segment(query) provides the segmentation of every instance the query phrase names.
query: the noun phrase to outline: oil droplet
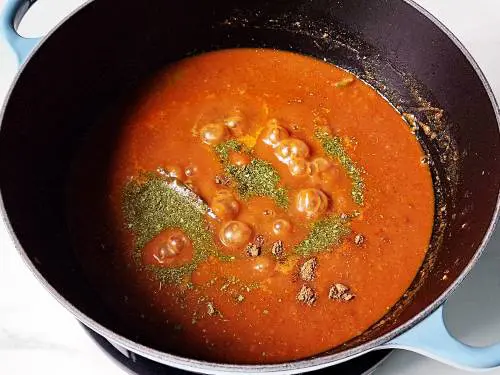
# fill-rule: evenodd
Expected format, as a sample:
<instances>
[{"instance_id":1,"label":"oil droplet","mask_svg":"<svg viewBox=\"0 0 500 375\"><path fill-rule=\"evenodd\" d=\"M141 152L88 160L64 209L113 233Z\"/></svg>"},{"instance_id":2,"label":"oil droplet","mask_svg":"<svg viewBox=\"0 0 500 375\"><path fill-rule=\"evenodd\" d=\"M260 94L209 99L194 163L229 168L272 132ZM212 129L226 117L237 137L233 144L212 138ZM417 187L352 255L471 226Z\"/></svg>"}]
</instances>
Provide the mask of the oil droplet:
<instances>
[{"instance_id":1,"label":"oil droplet","mask_svg":"<svg viewBox=\"0 0 500 375\"><path fill-rule=\"evenodd\" d=\"M276 157L282 162L288 164L290 160L300 158L307 158L309 155L309 148L306 143L299 139L292 138L288 138L280 142L276 148L275 153Z\"/></svg>"},{"instance_id":2,"label":"oil droplet","mask_svg":"<svg viewBox=\"0 0 500 375\"><path fill-rule=\"evenodd\" d=\"M277 236L283 236L289 234L291 230L291 225L289 221L284 219L278 219L273 222L272 227L273 233Z\"/></svg>"},{"instance_id":3,"label":"oil droplet","mask_svg":"<svg viewBox=\"0 0 500 375\"><path fill-rule=\"evenodd\" d=\"M273 119L268 122L268 126L264 130L262 134L262 141L266 144L272 147L277 147L280 142L288 138L289 134L287 130L277 124L277 120Z\"/></svg>"},{"instance_id":4,"label":"oil droplet","mask_svg":"<svg viewBox=\"0 0 500 375\"><path fill-rule=\"evenodd\" d=\"M219 236L220 240L224 246L234 248L243 246L247 244L250 240L252 233L252 229L246 223L239 221L229 221L223 224L220 230Z\"/></svg>"},{"instance_id":5,"label":"oil droplet","mask_svg":"<svg viewBox=\"0 0 500 375\"><path fill-rule=\"evenodd\" d=\"M209 145L214 145L219 143L223 141L227 135L227 131L226 127L222 124L215 123L213 124L207 124L200 130L200 134L202 142Z\"/></svg>"},{"instance_id":6,"label":"oil droplet","mask_svg":"<svg viewBox=\"0 0 500 375\"><path fill-rule=\"evenodd\" d=\"M309 163L303 158L299 158L295 159L289 160L288 167L291 175L297 177L304 176L308 174L309 174Z\"/></svg>"},{"instance_id":7,"label":"oil droplet","mask_svg":"<svg viewBox=\"0 0 500 375\"><path fill-rule=\"evenodd\" d=\"M217 217L223 220L234 219L232 218L236 217L239 211L239 204L230 191L225 189L223 190L219 190L214 197L211 202L211 208Z\"/></svg>"},{"instance_id":8,"label":"oil droplet","mask_svg":"<svg viewBox=\"0 0 500 375\"><path fill-rule=\"evenodd\" d=\"M235 152L232 152L229 157L229 160L231 164L241 167L246 165L250 163L251 159L250 158L247 154Z\"/></svg>"},{"instance_id":9,"label":"oil droplet","mask_svg":"<svg viewBox=\"0 0 500 375\"><path fill-rule=\"evenodd\" d=\"M295 204L297 211L304 215L307 218L314 218L318 217L325 212L328 207L328 198L321 190L313 188L307 188L299 191L296 197L296 202Z\"/></svg>"}]
</instances>

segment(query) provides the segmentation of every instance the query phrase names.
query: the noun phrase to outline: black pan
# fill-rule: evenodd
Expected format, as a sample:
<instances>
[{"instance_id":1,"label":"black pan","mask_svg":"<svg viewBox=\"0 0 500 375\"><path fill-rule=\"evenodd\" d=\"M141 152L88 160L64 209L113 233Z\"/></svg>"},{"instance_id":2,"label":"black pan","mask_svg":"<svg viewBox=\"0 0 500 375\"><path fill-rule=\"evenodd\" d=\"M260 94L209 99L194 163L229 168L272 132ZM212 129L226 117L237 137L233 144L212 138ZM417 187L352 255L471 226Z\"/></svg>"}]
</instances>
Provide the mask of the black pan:
<instances>
[{"instance_id":1,"label":"black pan","mask_svg":"<svg viewBox=\"0 0 500 375\"><path fill-rule=\"evenodd\" d=\"M4 215L23 258L40 281L80 321L109 340L143 356L169 365L206 373L297 373L328 366L380 348L401 347L422 352L450 363L471 368L491 368L500 364L500 345L479 349L471 348L455 341L443 326L441 306L476 262L492 232L497 217L500 180L500 160L499 110L486 80L473 60L452 34L415 4L401 0L322 0L142 1L95 0L80 9L40 42L23 40L11 30L32 1L8 0L0 30L23 60L29 53L29 49L38 43L15 81L4 109L0 132L0 183ZM98 295L83 274L71 248L66 222L64 190L74 151L89 128L120 94L133 89L149 74L171 62L192 54L229 47L263 47L294 51L324 59L350 70L383 93L400 112L415 114L417 135L430 159L436 196L436 215L433 235L428 255L412 286L398 304L378 323L354 340L315 357L277 365L245 366L203 362L160 351L150 346L127 327L121 326L99 301Z\"/></svg>"}]
</instances>

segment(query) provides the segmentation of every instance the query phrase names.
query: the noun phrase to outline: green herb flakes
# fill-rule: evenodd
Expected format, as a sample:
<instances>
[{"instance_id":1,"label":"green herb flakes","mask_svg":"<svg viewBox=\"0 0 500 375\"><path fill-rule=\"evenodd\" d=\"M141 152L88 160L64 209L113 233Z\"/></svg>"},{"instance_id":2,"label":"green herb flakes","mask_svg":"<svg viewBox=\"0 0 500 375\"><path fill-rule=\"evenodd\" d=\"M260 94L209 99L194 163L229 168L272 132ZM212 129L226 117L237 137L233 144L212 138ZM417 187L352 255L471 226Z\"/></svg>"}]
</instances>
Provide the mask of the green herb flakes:
<instances>
[{"instance_id":1,"label":"green herb flakes","mask_svg":"<svg viewBox=\"0 0 500 375\"><path fill-rule=\"evenodd\" d=\"M287 190L283 187L279 187L280 176L274 167L269 163L260 159L254 158L246 166L238 166L230 164L229 159L229 155L231 151L250 153L245 146L234 140L231 140L215 146L215 150L221 162L224 166L225 172L235 184L238 192L241 198L246 200L256 196L267 196L272 198L278 206L286 208L289 203Z\"/></svg>"},{"instance_id":2,"label":"green herb flakes","mask_svg":"<svg viewBox=\"0 0 500 375\"><path fill-rule=\"evenodd\" d=\"M173 189L159 176L149 173L136 180L129 182L124 189L122 203L122 207L127 226L135 236L135 259L140 265L141 259L141 250L152 239L165 229L174 228L181 229L191 240L194 253L191 262L175 267L164 267L149 265L145 268L153 271L160 281L167 283L181 283L197 268L198 264L212 255L218 256L218 251L211 232L207 228L204 215L192 200Z\"/></svg>"},{"instance_id":3,"label":"green herb flakes","mask_svg":"<svg viewBox=\"0 0 500 375\"><path fill-rule=\"evenodd\" d=\"M364 182L361 170L357 167L355 163L349 156L343 147L341 138L336 136L331 136L325 131L317 129L314 136L319 140L326 154L333 158L337 159L345 170L352 181L352 189L351 194L354 202L359 205L364 205Z\"/></svg>"},{"instance_id":4,"label":"green herb flakes","mask_svg":"<svg viewBox=\"0 0 500 375\"><path fill-rule=\"evenodd\" d=\"M214 149L216 153L220 159L224 164L229 163L229 156L231 152L239 152L243 151L246 152L250 152L249 151L244 145L237 141L233 139L219 144L214 147Z\"/></svg>"},{"instance_id":5,"label":"green herb flakes","mask_svg":"<svg viewBox=\"0 0 500 375\"><path fill-rule=\"evenodd\" d=\"M295 252L302 256L307 256L316 253L330 250L331 246L338 246L344 237L350 234L350 229L348 226L347 221L342 219L338 215L333 215L324 219L317 221L312 224L311 230L307 237L295 247Z\"/></svg>"}]
</instances>

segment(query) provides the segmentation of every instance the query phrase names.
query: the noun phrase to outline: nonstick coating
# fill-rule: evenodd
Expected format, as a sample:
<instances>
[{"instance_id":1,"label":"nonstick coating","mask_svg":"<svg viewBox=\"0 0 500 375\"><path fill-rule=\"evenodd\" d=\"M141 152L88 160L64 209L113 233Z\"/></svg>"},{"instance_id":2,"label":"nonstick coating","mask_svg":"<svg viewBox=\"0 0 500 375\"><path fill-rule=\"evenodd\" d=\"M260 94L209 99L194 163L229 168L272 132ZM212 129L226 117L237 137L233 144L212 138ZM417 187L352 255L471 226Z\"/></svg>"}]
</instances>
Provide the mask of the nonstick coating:
<instances>
[{"instance_id":1,"label":"nonstick coating","mask_svg":"<svg viewBox=\"0 0 500 375\"><path fill-rule=\"evenodd\" d=\"M155 360L179 366L194 366L199 369L215 368L213 364L193 362L148 348L148 343L129 327L120 326L99 301L98 295L83 275L71 247L66 223L64 198L66 179L74 153L86 132L116 99L136 86L154 71L180 58L210 50L233 47L264 47L295 51L327 60L352 71L385 94L398 110L416 115L417 135L432 161L437 213L429 254L411 289L398 305L378 324L364 334L332 352L282 367L262 366L262 372L290 368L304 368L344 360L381 344L423 318L442 301L460 281L476 260L495 215L500 182L500 140L497 120L498 110L487 84L474 63L450 35L412 5L402 0L301 0L163 1L130 1L98 0L90 3L56 29L30 59L18 78L5 108L0 134L0 184L5 212L22 254L41 281L80 320L101 334L130 349Z\"/></svg>"}]
</instances>

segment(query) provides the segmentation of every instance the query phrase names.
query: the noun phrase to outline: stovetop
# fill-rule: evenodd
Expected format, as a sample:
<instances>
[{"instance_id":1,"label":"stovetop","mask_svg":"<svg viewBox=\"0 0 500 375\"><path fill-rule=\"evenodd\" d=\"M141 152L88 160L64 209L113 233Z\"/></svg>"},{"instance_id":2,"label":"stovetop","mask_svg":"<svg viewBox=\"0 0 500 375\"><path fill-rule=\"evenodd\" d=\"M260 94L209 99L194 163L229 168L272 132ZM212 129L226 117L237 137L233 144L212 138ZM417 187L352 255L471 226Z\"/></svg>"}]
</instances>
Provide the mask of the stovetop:
<instances>
[{"instance_id":1,"label":"stovetop","mask_svg":"<svg viewBox=\"0 0 500 375\"><path fill-rule=\"evenodd\" d=\"M82 326L102 350L120 366L131 374L138 375L188 375L194 373L163 365L140 356L125 349L115 346L99 335L83 325ZM373 374L374 370L393 352L390 350L382 350L372 352L352 360L327 368L307 373L313 375L366 375Z\"/></svg>"}]
</instances>

